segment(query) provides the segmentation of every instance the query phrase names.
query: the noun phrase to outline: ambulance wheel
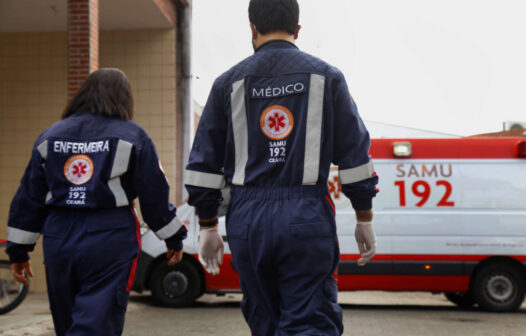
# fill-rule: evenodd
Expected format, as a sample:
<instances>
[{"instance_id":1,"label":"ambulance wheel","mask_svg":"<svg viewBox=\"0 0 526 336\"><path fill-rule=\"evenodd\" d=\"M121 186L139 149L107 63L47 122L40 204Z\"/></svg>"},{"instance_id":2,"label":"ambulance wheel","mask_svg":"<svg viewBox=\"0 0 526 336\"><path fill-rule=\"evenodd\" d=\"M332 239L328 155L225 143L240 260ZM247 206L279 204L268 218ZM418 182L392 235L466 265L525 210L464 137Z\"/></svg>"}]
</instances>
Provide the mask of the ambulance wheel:
<instances>
[{"instance_id":1,"label":"ambulance wheel","mask_svg":"<svg viewBox=\"0 0 526 336\"><path fill-rule=\"evenodd\" d=\"M462 308L471 308L475 303L475 302L472 296L468 293L458 292L454 292L456 293L444 293L445 296L449 301Z\"/></svg>"},{"instance_id":2,"label":"ambulance wheel","mask_svg":"<svg viewBox=\"0 0 526 336\"><path fill-rule=\"evenodd\" d=\"M499 312L509 312L518 310L524 300L526 291L526 282L523 274L514 265L507 263L502 262L498 263L493 263L486 266L479 271L475 277L472 289L474 298L481 308L488 311Z\"/></svg>"},{"instance_id":3,"label":"ambulance wheel","mask_svg":"<svg viewBox=\"0 0 526 336\"><path fill-rule=\"evenodd\" d=\"M201 288L201 279L198 272L193 264L184 258L181 262L173 266L168 266L165 260L155 267L150 280L150 287L152 295L156 304L169 307L179 307L191 305L200 294Z\"/></svg>"}]
</instances>

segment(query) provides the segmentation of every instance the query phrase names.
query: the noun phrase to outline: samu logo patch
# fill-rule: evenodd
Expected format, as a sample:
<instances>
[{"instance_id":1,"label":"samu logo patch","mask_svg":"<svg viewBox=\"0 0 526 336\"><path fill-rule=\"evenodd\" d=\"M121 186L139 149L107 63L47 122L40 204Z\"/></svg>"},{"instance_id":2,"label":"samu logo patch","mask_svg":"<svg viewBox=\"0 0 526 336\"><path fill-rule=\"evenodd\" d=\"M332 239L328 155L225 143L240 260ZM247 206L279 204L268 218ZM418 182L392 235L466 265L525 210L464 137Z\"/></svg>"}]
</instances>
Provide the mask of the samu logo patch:
<instances>
[{"instance_id":1,"label":"samu logo patch","mask_svg":"<svg viewBox=\"0 0 526 336\"><path fill-rule=\"evenodd\" d=\"M93 167L94 169L93 161L86 155L76 155L69 158L66 162L64 166L64 174L67 180L71 183L75 185L80 185L84 184L90 180L93 174Z\"/></svg>"},{"instance_id":2,"label":"samu logo patch","mask_svg":"<svg viewBox=\"0 0 526 336\"><path fill-rule=\"evenodd\" d=\"M279 105L272 105L264 110L260 118L260 127L264 134L269 138L273 140L279 140L283 139L289 135L292 130L294 126L294 120L292 114L286 107Z\"/></svg>"}]
</instances>

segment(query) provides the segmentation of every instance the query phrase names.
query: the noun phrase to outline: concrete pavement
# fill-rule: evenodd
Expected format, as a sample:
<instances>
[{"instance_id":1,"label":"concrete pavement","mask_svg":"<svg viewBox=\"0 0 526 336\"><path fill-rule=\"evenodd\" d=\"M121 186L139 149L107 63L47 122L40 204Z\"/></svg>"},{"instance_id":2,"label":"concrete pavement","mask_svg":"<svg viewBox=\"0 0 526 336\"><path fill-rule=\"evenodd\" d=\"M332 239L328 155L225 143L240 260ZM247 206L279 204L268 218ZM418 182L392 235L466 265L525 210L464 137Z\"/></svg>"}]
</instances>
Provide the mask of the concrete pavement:
<instances>
[{"instance_id":1,"label":"concrete pavement","mask_svg":"<svg viewBox=\"0 0 526 336\"><path fill-rule=\"evenodd\" d=\"M344 311L345 335L374 336L379 335L405 336L409 335L452 336L468 335L479 336L526 336L526 303L518 313L499 314L482 312L475 310L462 310L449 303L443 296L424 293L350 292L352 293L340 293L340 302ZM239 308L241 295L237 294L220 297L205 294L194 307L176 309L164 308L154 306L150 296L133 293L130 299L124 332L125 336L178 336L206 336L211 335L246 336L250 335ZM30 294L18 308L8 314L0 315L0 336L49 336L54 335L46 294Z\"/></svg>"}]
</instances>

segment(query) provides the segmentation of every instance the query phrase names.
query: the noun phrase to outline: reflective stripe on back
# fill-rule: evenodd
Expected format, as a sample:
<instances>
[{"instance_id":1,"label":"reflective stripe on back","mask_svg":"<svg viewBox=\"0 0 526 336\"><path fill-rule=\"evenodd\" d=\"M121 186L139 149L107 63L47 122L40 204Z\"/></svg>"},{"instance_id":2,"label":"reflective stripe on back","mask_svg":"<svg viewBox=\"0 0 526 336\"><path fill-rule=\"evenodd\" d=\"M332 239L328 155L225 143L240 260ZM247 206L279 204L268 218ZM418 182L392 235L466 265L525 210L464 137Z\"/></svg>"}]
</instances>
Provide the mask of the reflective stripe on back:
<instances>
[{"instance_id":1,"label":"reflective stripe on back","mask_svg":"<svg viewBox=\"0 0 526 336\"><path fill-rule=\"evenodd\" d=\"M319 173L321 142L321 138L323 111L324 90L325 82L325 77L317 74L311 74L307 112L305 147L303 178L302 184L305 185L316 184Z\"/></svg>"},{"instance_id":2,"label":"reflective stripe on back","mask_svg":"<svg viewBox=\"0 0 526 336\"><path fill-rule=\"evenodd\" d=\"M243 185L245 177L245 169L248 158L248 130L245 100L245 84L244 79L233 83L233 90L231 94L231 103L232 117L233 133L235 152L235 168L232 180L232 184L237 185Z\"/></svg>"},{"instance_id":3,"label":"reflective stripe on back","mask_svg":"<svg viewBox=\"0 0 526 336\"><path fill-rule=\"evenodd\" d=\"M126 141L119 139L109 181L108 182L108 186L114 195L117 207L125 206L129 204L125 191L122 187L120 177L127 171L132 148L133 146L132 144Z\"/></svg>"}]
</instances>

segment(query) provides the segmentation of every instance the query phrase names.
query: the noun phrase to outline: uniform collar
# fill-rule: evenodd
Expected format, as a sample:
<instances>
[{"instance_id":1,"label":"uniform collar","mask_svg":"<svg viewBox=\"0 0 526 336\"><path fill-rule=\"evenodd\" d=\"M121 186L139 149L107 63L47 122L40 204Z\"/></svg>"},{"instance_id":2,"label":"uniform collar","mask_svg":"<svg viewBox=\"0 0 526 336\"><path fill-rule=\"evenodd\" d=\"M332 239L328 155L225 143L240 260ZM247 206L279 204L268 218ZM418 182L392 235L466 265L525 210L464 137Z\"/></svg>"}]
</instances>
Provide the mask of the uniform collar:
<instances>
[{"instance_id":1,"label":"uniform collar","mask_svg":"<svg viewBox=\"0 0 526 336\"><path fill-rule=\"evenodd\" d=\"M257 48L256 51L257 52L264 49L269 49L267 50L274 49L288 49L293 48L298 49L298 48L295 44L285 40L271 40L264 43Z\"/></svg>"}]
</instances>

